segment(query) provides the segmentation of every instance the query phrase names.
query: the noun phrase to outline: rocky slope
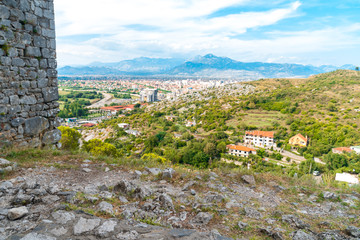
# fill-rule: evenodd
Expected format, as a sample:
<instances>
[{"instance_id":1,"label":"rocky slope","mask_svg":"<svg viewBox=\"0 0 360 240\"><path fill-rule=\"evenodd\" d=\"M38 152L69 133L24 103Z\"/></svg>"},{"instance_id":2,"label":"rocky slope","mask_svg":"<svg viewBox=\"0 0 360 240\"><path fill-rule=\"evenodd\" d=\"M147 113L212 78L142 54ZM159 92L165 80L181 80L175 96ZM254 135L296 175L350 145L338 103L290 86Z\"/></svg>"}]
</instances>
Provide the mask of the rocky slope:
<instances>
[{"instance_id":1,"label":"rocky slope","mask_svg":"<svg viewBox=\"0 0 360 240\"><path fill-rule=\"evenodd\" d=\"M229 173L183 170L176 168L144 168L130 171L113 164L108 165L94 160L75 160L71 164L59 161L52 165L23 169L19 168L5 181L0 182L0 239L251 239L360 239L359 218L359 202L360 194L356 192L349 194L325 191L320 194L310 193L303 187L288 188L274 181L259 183L258 176ZM17 166L2 160L3 166Z\"/></svg>"}]
</instances>

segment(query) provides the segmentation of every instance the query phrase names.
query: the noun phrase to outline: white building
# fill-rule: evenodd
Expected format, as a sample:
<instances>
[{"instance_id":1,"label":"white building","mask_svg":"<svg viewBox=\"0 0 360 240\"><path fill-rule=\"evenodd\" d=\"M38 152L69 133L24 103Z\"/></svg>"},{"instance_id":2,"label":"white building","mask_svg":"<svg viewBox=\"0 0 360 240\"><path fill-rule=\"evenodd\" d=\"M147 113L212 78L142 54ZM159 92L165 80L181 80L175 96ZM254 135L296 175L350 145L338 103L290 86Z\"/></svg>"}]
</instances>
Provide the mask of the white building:
<instances>
[{"instance_id":1,"label":"white building","mask_svg":"<svg viewBox=\"0 0 360 240\"><path fill-rule=\"evenodd\" d=\"M350 149L356 152L356 154L360 154L360 146L351 146Z\"/></svg>"},{"instance_id":2,"label":"white building","mask_svg":"<svg viewBox=\"0 0 360 240\"><path fill-rule=\"evenodd\" d=\"M119 127L125 129L129 129L130 127L131 126L127 123L122 123L118 124Z\"/></svg>"},{"instance_id":3,"label":"white building","mask_svg":"<svg viewBox=\"0 0 360 240\"><path fill-rule=\"evenodd\" d=\"M245 134L244 138L244 142L247 144L250 144L259 147L276 147L276 145L274 139L274 132L270 131L247 131Z\"/></svg>"},{"instance_id":4,"label":"white building","mask_svg":"<svg viewBox=\"0 0 360 240\"><path fill-rule=\"evenodd\" d=\"M227 145L228 153L228 154L241 157L247 157L251 154L256 154L256 150L251 148L239 145L229 144L231 145Z\"/></svg>"},{"instance_id":5,"label":"white building","mask_svg":"<svg viewBox=\"0 0 360 240\"><path fill-rule=\"evenodd\" d=\"M140 92L140 101L145 102L153 102L158 101L158 90L156 89L145 89Z\"/></svg>"}]
</instances>

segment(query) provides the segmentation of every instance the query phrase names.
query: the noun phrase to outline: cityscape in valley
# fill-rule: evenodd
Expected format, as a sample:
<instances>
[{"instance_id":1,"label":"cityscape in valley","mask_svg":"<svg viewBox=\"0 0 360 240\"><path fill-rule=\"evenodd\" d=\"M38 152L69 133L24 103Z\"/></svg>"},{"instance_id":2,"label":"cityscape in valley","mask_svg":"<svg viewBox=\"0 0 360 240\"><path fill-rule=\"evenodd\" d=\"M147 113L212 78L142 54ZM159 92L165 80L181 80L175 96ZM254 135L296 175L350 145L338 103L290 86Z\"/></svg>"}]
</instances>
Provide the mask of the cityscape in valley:
<instances>
[{"instance_id":1,"label":"cityscape in valley","mask_svg":"<svg viewBox=\"0 0 360 240\"><path fill-rule=\"evenodd\" d=\"M20 0L2 0L0 4L0 239L39 240L99 239L142 240L355 240L360 238L360 63L356 53L359 49L359 4L355 1L344 1L337 6L323 0L312 1L292 0L268 1L212 0L120 1Z\"/></svg>"}]
</instances>

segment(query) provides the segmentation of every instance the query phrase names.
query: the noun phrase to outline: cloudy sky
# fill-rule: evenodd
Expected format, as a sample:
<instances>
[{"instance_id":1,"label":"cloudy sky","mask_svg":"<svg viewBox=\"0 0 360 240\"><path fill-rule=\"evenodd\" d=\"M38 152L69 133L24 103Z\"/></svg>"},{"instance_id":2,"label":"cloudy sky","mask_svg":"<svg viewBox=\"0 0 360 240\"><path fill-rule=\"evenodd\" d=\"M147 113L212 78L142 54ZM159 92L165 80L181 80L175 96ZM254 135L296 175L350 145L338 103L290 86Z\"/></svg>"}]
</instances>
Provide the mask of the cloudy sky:
<instances>
[{"instance_id":1,"label":"cloudy sky","mask_svg":"<svg viewBox=\"0 0 360 240\"><path fill-rule=\"evenodd\" d=\"M311 64L316 65L331 64L336 65L351 64L360 65L360 0L354 0L168 0L55 0L57 37L58 62L60 67L67 65L82 65L94 62L114 62L143 56L150 57L176 57L188 59L201 55L212 53L216 55L229 57L239 61L250 62L254 61Z\"/></svg>"}]
</instances>

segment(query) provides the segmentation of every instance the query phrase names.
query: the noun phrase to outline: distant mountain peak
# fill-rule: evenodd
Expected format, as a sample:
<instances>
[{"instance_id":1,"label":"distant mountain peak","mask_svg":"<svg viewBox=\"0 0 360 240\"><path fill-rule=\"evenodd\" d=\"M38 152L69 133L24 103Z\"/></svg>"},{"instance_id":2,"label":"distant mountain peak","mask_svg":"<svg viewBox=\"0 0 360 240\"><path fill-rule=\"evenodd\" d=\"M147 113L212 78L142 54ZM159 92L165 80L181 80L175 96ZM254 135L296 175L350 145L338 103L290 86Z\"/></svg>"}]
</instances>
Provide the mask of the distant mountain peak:
<instances>
[{"instance_id":1,"label":"distant mountain peak","mask_svg":"<svg viewBox=\"0 0 360 240\"><path fill-rule=\"evenodd\" d=\"M333 71L339 69L354 69L354 65L344 65L343 67L329 66L329 65L317 67L311 65L270 63L256 62L240 62L227 57L220 57L209 53L203 56L198 56L187 61L175 58L159 58L141 57L130 60L126 60L115 63L101 63L97 62L84 67L65 67L59 69L59 75L112 75L135 76L165 76L169 77L173 76L190 77L229 78L245 79L250 80L255 80L261 78L275 78L298 77L307 77L311 75Z\"/></svg>"}]
</instances>

